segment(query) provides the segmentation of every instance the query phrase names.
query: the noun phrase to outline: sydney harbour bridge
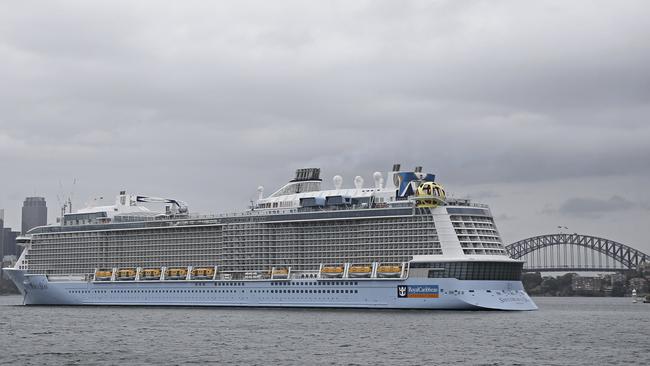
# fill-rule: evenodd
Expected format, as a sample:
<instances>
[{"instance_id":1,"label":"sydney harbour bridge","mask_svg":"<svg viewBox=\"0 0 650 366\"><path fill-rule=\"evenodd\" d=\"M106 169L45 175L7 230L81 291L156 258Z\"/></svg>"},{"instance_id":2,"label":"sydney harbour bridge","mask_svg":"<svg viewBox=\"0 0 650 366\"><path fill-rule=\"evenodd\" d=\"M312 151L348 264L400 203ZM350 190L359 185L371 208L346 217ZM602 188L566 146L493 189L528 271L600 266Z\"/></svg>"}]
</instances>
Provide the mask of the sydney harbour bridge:
<instances>
[{"instance_id":1,"label":"sydney harbour bridge","mask_svg":"<svg viewBox=\"0 0 650 366\"><path fill-rule=\"evenodd\" d=\"M575 272L579 271L598 272L612 272L638 269L640 265L650 262L650 255L644 253L629 246L607 239L588 235L557 233L537 236L521 240L507 246L506 249L512 258L525 260L524 272Z\"/></svg>"}]
</instances>

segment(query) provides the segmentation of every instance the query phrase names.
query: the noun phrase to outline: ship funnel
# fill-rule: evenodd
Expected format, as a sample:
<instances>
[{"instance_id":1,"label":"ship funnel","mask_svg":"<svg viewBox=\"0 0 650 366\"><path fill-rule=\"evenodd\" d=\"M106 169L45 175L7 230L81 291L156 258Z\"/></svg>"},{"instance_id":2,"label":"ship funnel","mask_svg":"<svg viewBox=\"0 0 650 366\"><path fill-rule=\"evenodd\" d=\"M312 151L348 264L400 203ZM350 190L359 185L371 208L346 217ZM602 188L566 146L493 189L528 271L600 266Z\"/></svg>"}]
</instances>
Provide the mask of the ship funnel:
<instances>
[{"instance_id":1,"label":"ship funnel","mask_svg":"<svg viewBox=\"0 0 650 366\"><path fill-rule=\"evenodd\" d=\"M258 186L257 190L258 194L258 198L259 200L263 199L263 195L264 187L260 185L261 186Z\"/></svg>"},{"instance_id":2,"label":"ship funnel","mask_svg":"<svg viewBox=\"0 0 650 366\"><path fill-rule=\"evenodd\" d=\"M342 176L338 175L336 175L333 177L333 181L335 189L340 190L342 186L343 180Z\"/></svg>"},{"instance_id":3,"label":"ship funnel","mask_svg":"<svg viewBox=\"0 0 650 366\"><path fill-rule=\"evenodd\" d=\"M296 175L293 181L295 182L297 181L301 181L320 180L319 176L320 174L320 169L318 168L305 168L303 169L297 169L296 171Z\"/></svg>"},{"instance_id":4,"label":"ship funnel","mask_svg":"<svg viewBox=\"0 0 650 366\"><path fill-rule=\"evenodd\" d=\"M393 164L392 170L393 172L397 172L400 171L401 165L402 164Z\"/></svg>"},{"instance_id":5,"label":"ship funnel","mask_svg":"<svg viewBox=\"0 0 650 366\"><path fill-rule=\"evenodd\" d=\"M375 184L375 188L381 189L382 188L383 178L381 172L375 172L374 174L373 172L373 177Z\"/></svg>"},{"instance_id":6,"label":"ship funnel","mask_svg":"<svg viewBox=\"0 0 650 366\"><path fill-rule=\"evenodd\" d=\"M416 166L414 170L414 172L419 173L423 172L422 171L422 166Z\"/></svg>"},{"instance_id":7,"label":"ship funnel","mask_svg":"<svg viewBox=\"0 0 650 366\"><path fill-rule=\"evenodd\" d=\"M356 176L354 179L354 184L356 188L357 189L361 189L363 186L364 181L362 177L360 176Z\"/></svg>"}]
</instances>

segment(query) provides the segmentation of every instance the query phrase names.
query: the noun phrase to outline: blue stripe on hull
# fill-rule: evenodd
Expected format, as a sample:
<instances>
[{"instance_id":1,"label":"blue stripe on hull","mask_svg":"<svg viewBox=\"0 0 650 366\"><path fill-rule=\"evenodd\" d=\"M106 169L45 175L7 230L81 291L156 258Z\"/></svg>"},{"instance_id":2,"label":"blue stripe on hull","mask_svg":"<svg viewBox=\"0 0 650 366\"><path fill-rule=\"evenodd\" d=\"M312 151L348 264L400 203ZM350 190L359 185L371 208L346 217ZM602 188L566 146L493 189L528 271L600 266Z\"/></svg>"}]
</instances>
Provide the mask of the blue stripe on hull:
<instances>
[{"instance_id":1,"label":"blue stripe on hull","mask_svg":"<svg viewBox=\"0 0 650 366\"><path fill-rule=\"evenodd\" d=\"M487 309L510 310L533 310L538 308L525 292L520 281L464 281L449 279L410 278L406 280L338 280L244 281L158 282L102 282L63 281L51 282L44 275L25 275L19 270L9 270L8 273L24 294L24 303L28 305L78 305L201 306L274 307L377 308L428 309ZM411 290L415 297L408 297L407 288Z\"/></svg>"}]
</instances>

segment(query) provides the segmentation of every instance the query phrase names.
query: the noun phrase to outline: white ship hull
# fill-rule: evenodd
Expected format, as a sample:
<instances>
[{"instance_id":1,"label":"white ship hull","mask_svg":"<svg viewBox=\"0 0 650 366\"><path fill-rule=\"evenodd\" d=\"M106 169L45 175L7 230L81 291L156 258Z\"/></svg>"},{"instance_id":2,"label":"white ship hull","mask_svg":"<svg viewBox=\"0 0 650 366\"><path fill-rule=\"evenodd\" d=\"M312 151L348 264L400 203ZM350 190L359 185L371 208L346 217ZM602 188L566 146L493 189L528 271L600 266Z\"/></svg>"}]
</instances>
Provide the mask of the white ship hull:
<instances>
[{"instance_id":1,"label":"white ship hull","mask_svg":"<svg viewBox=\"0 0 650 366\"><path fill-rule=\"evenodd\" d=\"M281 307L352 308L405 309L457 309L534 310L538 308L524 290L521 281L463 281L451 278L369 279L316 279L222 281L142 281L98 282L74 280L62 280L50 281L46 275L29 275L20 270L6 269L7 274L11 277L24 296L24 305L97 305L184 306Z\"/></svg>"}]
</instances>

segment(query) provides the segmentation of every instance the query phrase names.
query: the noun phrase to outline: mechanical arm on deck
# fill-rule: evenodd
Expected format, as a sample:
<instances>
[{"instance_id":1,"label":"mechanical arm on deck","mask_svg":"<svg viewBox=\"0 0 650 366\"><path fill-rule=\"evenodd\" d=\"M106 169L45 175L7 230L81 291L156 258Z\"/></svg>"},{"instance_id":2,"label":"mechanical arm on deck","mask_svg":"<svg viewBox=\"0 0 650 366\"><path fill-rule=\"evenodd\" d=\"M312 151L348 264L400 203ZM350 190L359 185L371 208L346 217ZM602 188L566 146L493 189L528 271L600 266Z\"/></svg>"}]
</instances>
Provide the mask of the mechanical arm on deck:
<instances>
[{"instance_id":1,"label":"mechanical arm on deck","mask_svg":"<svg viewBox=\"0 0 650 366\"><path fill-rule=\"evenodd\" d=\"M162 198L156 197L140 196L136 196L136 202L163 203L170 203L176 205L179 213L188 213L188 207L186 203L182 201L173 199Z\"/></svg>"}]
</instances>

